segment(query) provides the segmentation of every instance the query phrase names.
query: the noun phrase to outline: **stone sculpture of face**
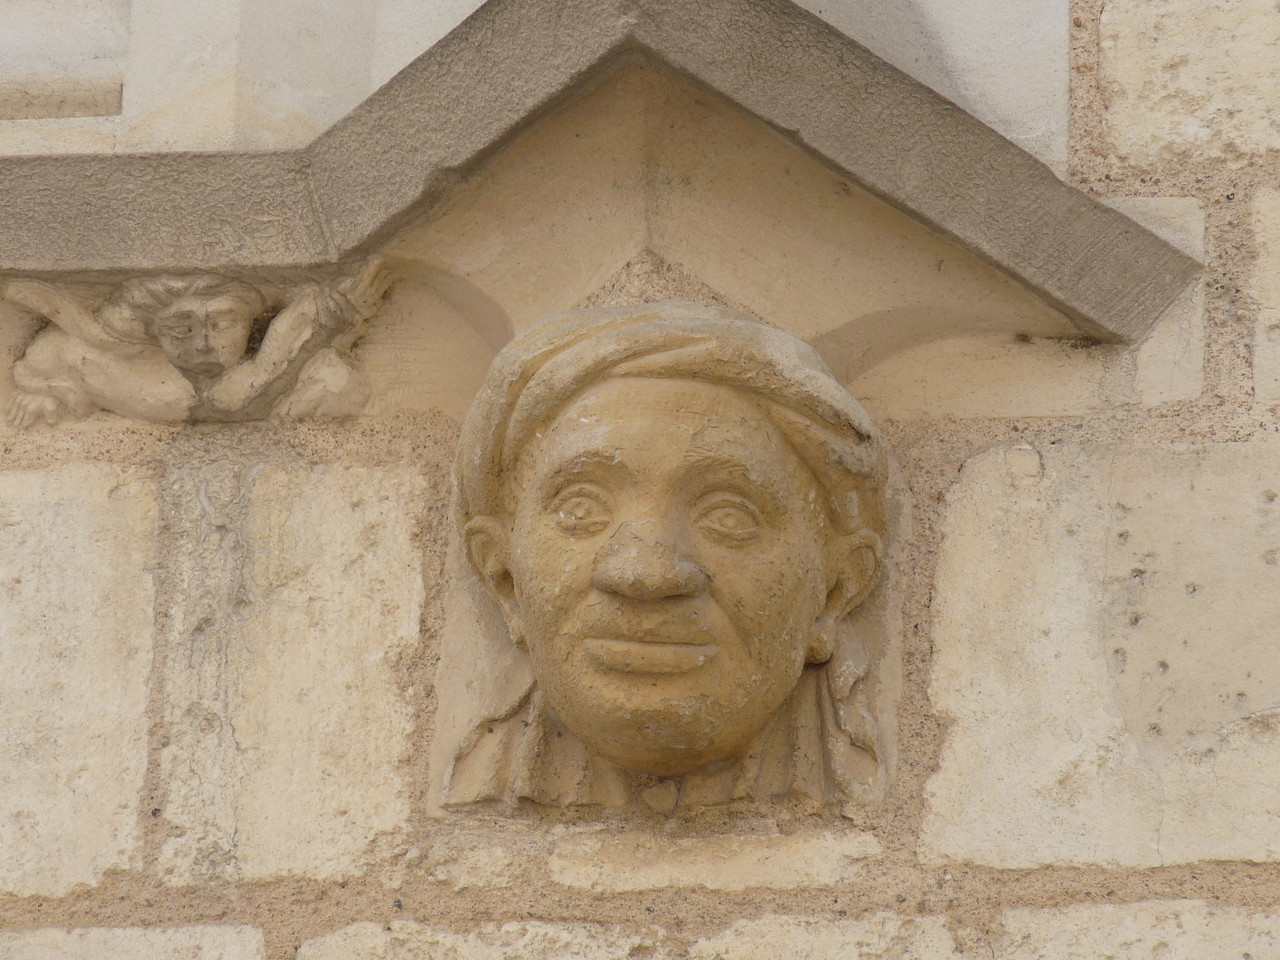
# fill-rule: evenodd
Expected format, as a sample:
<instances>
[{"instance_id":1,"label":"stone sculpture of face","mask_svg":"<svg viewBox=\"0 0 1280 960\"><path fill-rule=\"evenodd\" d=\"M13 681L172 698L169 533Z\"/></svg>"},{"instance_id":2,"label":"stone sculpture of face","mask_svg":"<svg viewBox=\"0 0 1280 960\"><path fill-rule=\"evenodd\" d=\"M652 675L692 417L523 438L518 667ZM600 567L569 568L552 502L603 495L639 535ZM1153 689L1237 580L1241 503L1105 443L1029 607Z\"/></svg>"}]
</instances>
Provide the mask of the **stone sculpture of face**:
<instances>
[{"instance_id":1,"label":"stone sculpture of face","mask_svg":"<svg viewBox=\"0 0 1280 960\"><path fill-rule=\"evenodd\" d=\"M806 662L823 662L830 654L830 637L820 624L866 583L840 583L830 555L833 538L827 507L811 472L759 406L729 387L693 380L622 378L598 382L579 393L519 455L512 491L510 527L500 530L492 517L472 526L490 590L500 602L516 642L528 648L537 680L560 719L594 752L627 768L664 776L678 775L736 755L758 734L796 686Z\"/></svg>"},{"instance_id":2,"label":"stone sculpture of face","mask_svg":"<svg viewBox=\"0 0 1280 960\"><path fill-rule=\"evenodd\" d=\"M234 296L206 296L187 294L176 299L153 319L152 328L156 340L172 364L186 374L203 378L216 378L244 358L257 311L247 307L243 300Z\"/></svg>"}]
</instances>

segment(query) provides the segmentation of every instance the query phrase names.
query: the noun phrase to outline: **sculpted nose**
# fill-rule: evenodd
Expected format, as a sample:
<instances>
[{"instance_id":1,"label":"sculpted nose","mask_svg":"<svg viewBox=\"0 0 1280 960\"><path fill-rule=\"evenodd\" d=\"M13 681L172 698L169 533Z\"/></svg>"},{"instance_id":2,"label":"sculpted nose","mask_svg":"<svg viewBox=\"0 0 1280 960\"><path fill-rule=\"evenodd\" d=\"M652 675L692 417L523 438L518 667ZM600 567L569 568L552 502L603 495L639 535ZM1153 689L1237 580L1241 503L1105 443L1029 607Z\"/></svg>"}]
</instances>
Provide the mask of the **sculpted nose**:
<instances>
[{"instance_id":1,"label":"sculpted nose","mask_svg":"<svg viewBox=\"0 0 1280 960\"><path fill-rule=\"evenodd\" d=\"M196 351L203 354L209 352L211 348L209 330L206 321L202 320L197 326L194 332L192 340L193 345Z\"/></svg>"},{"instance_id":2,"label":"sculpted nose","mask_svg":"<svg viewBox=\"0 0 1280 960\"><path fill-rule=\"evenodd\" d=\"M696 596L706 588L708 578L702 568L685 555L668 539L654 536L636 524L623 524L600 550L596 557L593 585L601 591L640 600L653 600L676 596Z\"/></svg>"}]
</instances>

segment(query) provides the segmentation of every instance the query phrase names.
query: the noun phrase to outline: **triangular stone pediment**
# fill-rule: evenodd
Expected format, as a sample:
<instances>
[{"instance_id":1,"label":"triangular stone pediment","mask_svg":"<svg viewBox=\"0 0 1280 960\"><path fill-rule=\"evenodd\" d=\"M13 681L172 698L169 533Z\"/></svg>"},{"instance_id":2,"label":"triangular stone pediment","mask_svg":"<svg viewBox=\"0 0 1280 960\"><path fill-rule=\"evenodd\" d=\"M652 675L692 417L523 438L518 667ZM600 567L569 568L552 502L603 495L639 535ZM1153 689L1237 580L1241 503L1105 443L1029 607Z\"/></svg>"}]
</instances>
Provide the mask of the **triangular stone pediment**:
<instances>
[{"instance_id":1,"label":"triangular stone pediment","mask_svg":"<svg viewBox=\"0 0 1280 960\"><path fill-rule=\"evenodd\" d=\"M838 366L850 377L902 348L942 338L997 332L1028 337L1079 337L1083 330L1011 277L862 189L723 99L649 63L638 60L614 71L579 97L534 124L486 163L471 179L383 248L401 274L418 276L458 308L495 348L545 315L599 300L601 287L613 287L621 299L716 299L739 306L819 346L838 345ZM688 279L674 286L664 281L675 273Z\"/></svg>"}]
</instances>

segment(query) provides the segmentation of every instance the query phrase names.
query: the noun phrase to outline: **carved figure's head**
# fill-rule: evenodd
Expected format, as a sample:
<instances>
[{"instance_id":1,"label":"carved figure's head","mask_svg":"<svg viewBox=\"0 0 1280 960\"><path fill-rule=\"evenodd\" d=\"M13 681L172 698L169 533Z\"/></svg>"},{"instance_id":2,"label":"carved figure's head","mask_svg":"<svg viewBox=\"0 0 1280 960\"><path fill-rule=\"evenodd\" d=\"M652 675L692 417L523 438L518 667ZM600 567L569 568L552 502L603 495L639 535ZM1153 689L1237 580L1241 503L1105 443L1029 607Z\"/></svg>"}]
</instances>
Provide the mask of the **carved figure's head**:
<instances>
[{"instance_id":1,"label":"carved figure's head","mask_svg":"<svg viewBox=\"0 0 1280 960\"><path fill-rule=\"evenodd\" d=\"M514 643L528 649L536 682L559 718L592 752L625 768L663 776L681 775L739 754L791 694L806 666L828 660L846 618L873 585L878 563L884 454L866 415L803 342L735 311L699 304L651 304L634 307L579 311L552 318L508 345L495 361L464 428L459 465L461 523L469 561L502 611Z\"/></svg>"},{"instance_id":2,"label":"carved figure's head","mask_svg":"<svg viewBox=\"0 0 1280 960\"><path fill-rule=\"evenodd\" d=\"M208 379L218 376L244 358L255 321L265 312L267 304L261 293L248 284L220 276L207 275L195 277L165 277L139 279L125 284L114 299L117 305L139 318L148 336L155 341L174 366L185 374Z\"/></svg>"}]
</instances>

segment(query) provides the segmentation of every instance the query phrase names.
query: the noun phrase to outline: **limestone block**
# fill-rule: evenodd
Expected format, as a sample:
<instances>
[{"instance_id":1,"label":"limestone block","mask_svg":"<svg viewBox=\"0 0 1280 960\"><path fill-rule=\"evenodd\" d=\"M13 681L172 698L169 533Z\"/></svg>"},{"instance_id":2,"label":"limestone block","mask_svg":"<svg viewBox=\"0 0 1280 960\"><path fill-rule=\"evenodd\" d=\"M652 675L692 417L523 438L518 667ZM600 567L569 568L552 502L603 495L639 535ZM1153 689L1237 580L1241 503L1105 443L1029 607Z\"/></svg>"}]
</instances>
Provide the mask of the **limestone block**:
<instances>
[{"instance_id":1,"label":"limestone block","mask_svg":"<svg viewBox=\"0 0 1280 960\"><path fill-rule=\"evenodd\" d=\"M1255 399L1268 405L1280 403L1280 189L1259 189L1251 209L1252 223L1259 253L1250 277L1248 289L1257 305L1253 347L1253 370Z\"/></svg>"},{"instance_id":2,"label":"limestone block","mask_svg":"<svg viewBox=\"0 0 1280 960\"><path fill-rule=\"evenodd\" d=\"M165 0L130 0L130 52L125 73L123 109L115 146L121 152L194 151L226 150L235 144L237 59L243 3L238 0L211 0L195 5L170 3Z\"/></svg>"},{"instance_id":3,"label":"limestone block","mask_svg":"<svg viewBox=\"0 0 1280 960\"><path fill-rule=\"evenodd\" d=\"M1103 8L1099 76L1106 105L1108 138L1122 159L1145 164L1190 153L1238 161L1280 145L1280 131L1273 119L1274 104L1280 96L1280 16L1271 0L1223 0L1211 4L1197 0L1111 0Z\"/></svg>"},{"instance_id":4,"label":"limestone block","mask_svg":"<svg viewBox=\"0 0 1280 960\"><path fill-rule=\"evenodd\" d=\"M771 916L734 923L723 933L695 941L687 954L696 960L772 960L783 957L802 957L806 960L848 960L892 957L904 960L959 960L962 956L941 917L907 918L882 912L861 920L836 921L794 917Z\"/></svg>"},{"instance_id":5,"label":"limestone block","mask_svg":"<svg viewBox=\"0 0 1280 960\"><path fill-rule=\"evenodd\" d=\"M755 887L790 888L841 883L855 874L858 861L881 854L881 846L874 836L859 831L803 833L671 838L649 833L615 833L595 831L558 842L549 863L552 878L562 884L598 891L624 891L668 887L704 887L715 890L743 890Z\"/></svg>"},{"instance_id":6,"label":"limestone block","mask_svg":"<svg viewBox=\"0 0 1280 960\"><path fill-rule=\"evenodd\" d=\"M949 726L938 771L929 781L921 850L926 859L962 858L1008 868L1069 862L1140 866L1210 859L1274 860L1280 854L1280 662L1274 655L1274 623L1280 612L1280 494L1280 443L1165 447L1111 445L996 448L969 461L950 495L933 602L935 651L930 696Z\"/></svg>"},{"instance_id":7,"label":"limestone block","mask_svg":"<svg viewBox=\"0 0 1280 960\"><path fill-rule=\"evenodd\" d=\"M99 928L69 929L49 928L23 932L0 932L0 955L9 960L263 960L265 953L263 937L260 931L250 927L216 926L193 926L172 928Z\"/></svg>"},{"instance_id":8,"label":"limestone block","mask_svg":"<svg viewBox=\"0 0 1280 960\"><path fill-rule=\"evenodd\" d=\"M1280 917L1251 913L1241 908L1211 907L1200 901L1183 900L1099 905L1083 904L1060 908L1006 910L1001 917L1002 933L996 936L993 955L1004 960L1093 960L1102 956L1112 960L1202 960L1206 958L1268 958L1280 955Z\"/></svg>"},{"instance_id":9,"label":"limestone block","mask_svg":"<svg viewBox=\"0 0 1280 960\"><path fill-rule=\"evenodd\" d=\"M570 957L574 960L615 960L620 957L639 956L661 959L669 956L669 952L654 949L661 934L657 931L641 934L624 932L618 928L587 924L532 923L483 926L471 933L461 934L412 922L400 921L389 923L358 923L326 936L302 943L296 960L559 960Z\"/></svg>"},{"instance_id":10,"label":"limestone block","mask_svg":"<svg viewBox=\"0 0 1280 960\"><path fill-rule=\"evenodd\" d=\"M279 0L242 5L236 54L236 137L238 149L270 150L304 146L355 107L376 87L369 82L377 4L347 4L324 0ZM296 30L299 22L306 22L307 30ZM279 42L288 35L290 43Z\"/></svg>"},{"instance_id":11,"label":"limestone block","mask_svg":"<svg viewBox=\"0 0 1280 960\"><path fill-rule=\"evenodd\" d=\"M0 890L23 895L63 895L79 884L96 883L107 869L130 867L138 841L137 802L147 764L146 705L152 654L156 510L154 483L137 473L103 465L77 464L44 470L0 472L0 705Z\"/></svg>"},{"instance_id":12,"label":"limestone block","mask_svg":"<svg viewBox=\"0 0 1280 960\"><path fill-rule=\"evenodd\" d=\"M0 31L0 120L13 120L111 115L120 111L124 59L128 43L129 0L8 0L4 6L4 29Z\"/></svg>"},{"instance_id":13,"label":"limestone block","mask_svg":"<svg viewBox=\"0 0 1280 960\"><path fill-rule=\"evenodd\" d=\"M181 831L163 847L162 864L174 882L290 874L336 877L356 872L364 849L377 834L399 828L408 812L402 754L411 722L411 707L396 660L417 643L423 590L412 517L424 484L408 469L223 463L180 470L172 478L171 496L178 506L170 521L177 541L166 669L168 743L161 760L169 791L163 815Z\"/></svg>"}]
</instances>

